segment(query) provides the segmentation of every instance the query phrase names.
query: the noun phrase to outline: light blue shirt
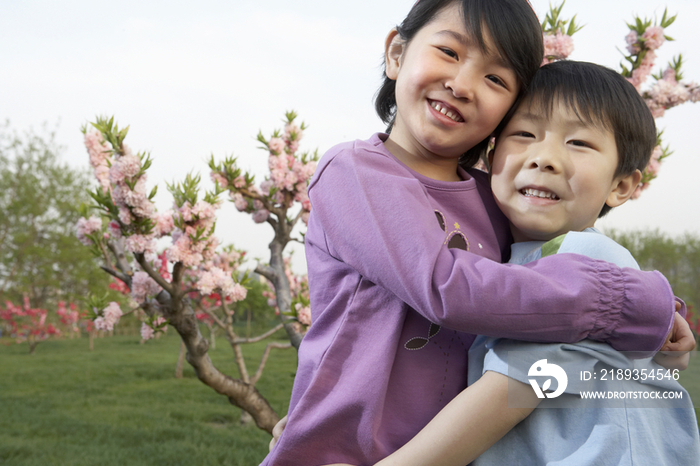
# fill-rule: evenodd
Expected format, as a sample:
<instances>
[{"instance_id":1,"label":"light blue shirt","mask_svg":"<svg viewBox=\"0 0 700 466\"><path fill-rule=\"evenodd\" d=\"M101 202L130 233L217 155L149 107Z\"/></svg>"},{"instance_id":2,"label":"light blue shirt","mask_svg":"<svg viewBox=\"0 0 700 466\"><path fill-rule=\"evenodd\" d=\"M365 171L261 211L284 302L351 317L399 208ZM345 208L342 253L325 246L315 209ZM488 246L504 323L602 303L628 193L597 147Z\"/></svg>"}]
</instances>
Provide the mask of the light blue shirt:
<instances>
[{"instance_id":1,"label":"light blue shirt","mask_svg":"<svg viewBox=\"0 0 700 466\"><path fill-rule=\"evenodd\" d=\"M700 441L694 408L687 392L674 379L648 380L641 382L619 382L615 385L584 379L580 373L598 374L611 369L666 370L649 359L632 360L603 343L587 340L574 344L543 344L478 336L469 352L469 384L473 383L487 370L498 372L529 385L533 377L527 374L532 364L544 357L567 369L568 380L564 394L554 399L546 399L526 418L474 462L474 466L529 465L563 466L700 465ZM554 253L575 253L614 263L618 266L640 268L627 250L595 229L590 228L582 232L571 232L549 242L529 242L513 244L510 263L523 264ZM611 388L644 392L671 391L681 393L682 398L667 402L658 400L646 401L632 399L591 401L581 399L580 392L588 390L607 390ZM511 366L507 364L511 353Z\"/></svg>"}]
</instances>

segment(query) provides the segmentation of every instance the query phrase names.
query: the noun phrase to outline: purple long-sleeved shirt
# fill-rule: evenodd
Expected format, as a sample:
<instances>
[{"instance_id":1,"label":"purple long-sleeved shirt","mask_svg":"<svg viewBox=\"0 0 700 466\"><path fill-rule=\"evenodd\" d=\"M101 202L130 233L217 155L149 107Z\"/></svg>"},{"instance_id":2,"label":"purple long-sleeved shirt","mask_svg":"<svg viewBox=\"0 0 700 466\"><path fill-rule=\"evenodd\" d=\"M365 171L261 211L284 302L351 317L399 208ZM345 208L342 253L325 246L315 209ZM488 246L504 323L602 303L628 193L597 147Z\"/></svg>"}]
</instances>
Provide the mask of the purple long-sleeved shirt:
<instances>
[{"instance_id":1,"label":"purple long-sleeved shirt","mask_svg":"<svg viewBox=\"0 0 700 466\"><path fill-rule=\"evenodd\" d=\"M467 352L476 334L546 342L574 342L585 338L605 341L618 350L656 351L661 346L671 326L676 303L667 281L658 273L623 269L584 257L560 254L522 266L499 263L510 246L507 222L494 203L485 173L460 171L461 183L431 180L407 168L384 148L385 135L378 134L367 140L338 145L324 155L309 188L312 209L306 239L313 324L302 342L286 429L263 465L320 465L329 463L372 464L409 441L443 406L466 387Z\"/></svg>"}]
</instances>

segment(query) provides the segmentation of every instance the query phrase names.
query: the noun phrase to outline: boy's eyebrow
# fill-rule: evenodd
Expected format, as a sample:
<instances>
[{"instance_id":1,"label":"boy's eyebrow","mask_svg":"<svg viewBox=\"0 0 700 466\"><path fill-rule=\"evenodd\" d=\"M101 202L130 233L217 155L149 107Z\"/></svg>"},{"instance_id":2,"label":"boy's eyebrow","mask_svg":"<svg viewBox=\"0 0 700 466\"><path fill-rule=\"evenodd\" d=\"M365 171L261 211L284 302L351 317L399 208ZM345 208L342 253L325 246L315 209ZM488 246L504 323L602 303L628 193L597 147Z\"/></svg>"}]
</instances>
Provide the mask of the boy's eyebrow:
<instances>
[{"instance_id":1,"label":"boy's eyebrow","mask_svg":"<svg viewBox=\"0 0 700 466\"><path fill-rule=\"evenodd\" d=\"M441 36L449 36L462 44L467 47L474 47L475 45L473 39L458 32L450 29L446 29L440 31L435 34ZM497 65L504 68L511 69L512 67L509 63L505 61L499 53L495 53L489 48L484 54L490 58L494 60Z\"/></svg>"},{"instance_id":2,"label":"boy's eyebrow","mask_svg":"<svg viewBox=\"0 0 700 466\"><path fill-rule=\"evenodd\" d=\"M599 129L597 125L592 122L588 122L578 118L568 118L564 119L559 119L559 122L568 127L590 128ZM521 118L536 122L544 122L550 120L552 116L547 117L542 113L536 113L529 111L517 111L513 118Z\"/></svg>"}]
</instances>

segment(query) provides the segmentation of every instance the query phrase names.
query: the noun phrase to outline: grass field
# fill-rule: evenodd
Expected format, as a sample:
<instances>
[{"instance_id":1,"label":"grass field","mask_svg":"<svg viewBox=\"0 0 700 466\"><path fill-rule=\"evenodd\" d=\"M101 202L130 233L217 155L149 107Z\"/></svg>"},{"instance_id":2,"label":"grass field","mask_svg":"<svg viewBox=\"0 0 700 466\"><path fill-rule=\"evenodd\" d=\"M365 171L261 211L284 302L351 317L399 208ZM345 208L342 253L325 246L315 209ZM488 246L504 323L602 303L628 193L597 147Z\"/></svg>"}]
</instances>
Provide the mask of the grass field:
<instances>
[{"instance_id":1,"label":"grass field","mask_svg":"<svg viewBox=\"0 0 700 466\"><path fill-rule=\"evenodd\" d=\"M174 334L140 345L138 336L95 339L94 351L88 351L88 339L47 341L39 344L34 355L29 355L27 345L0 346L0 465L236 465L247 466L259 464L267 451L269 435L253 426L239 426L240 410L196 379L192 370L186 363L183 379L174 379L174 372L179 350L179 338ZM258 385L278 413L286 413L296 362L296 350L276 350L271 357L266 371ZM217 349L210 352L212 360L226 374L237 376L230 348L222 338ZM259 359L264 343L244 348L253 361Z\"/></svg>"},{"instance_id":2,"label":"grass field","mask_svg":"<svg viewBox=\"0 0 700 466\"><path fill-rule=\"evenodd\" d=\"M257 465L266 453L269 436L255 427L239 425L240 411L195 378L192 369L186 365L183 379L173 377L179 349L179 339L173 333L141 346L137 336L119 336L95 340L95 351L88 351L88 339L46 341L39 344L34 355L29 355L27 345L0 346L0 466L90 465ZM275 351L258 386L278 413L286 413L296 362L296 350ZM690 368L681 375L680 381L690 392L694 400L700 400L700 358L692 357ZM216 350L210 352L213 362L225 373L238 376L228 346L222 338ZM252 369L256 365L265 344L257 344L244 348Z\"/></svg>"}]
</instances>

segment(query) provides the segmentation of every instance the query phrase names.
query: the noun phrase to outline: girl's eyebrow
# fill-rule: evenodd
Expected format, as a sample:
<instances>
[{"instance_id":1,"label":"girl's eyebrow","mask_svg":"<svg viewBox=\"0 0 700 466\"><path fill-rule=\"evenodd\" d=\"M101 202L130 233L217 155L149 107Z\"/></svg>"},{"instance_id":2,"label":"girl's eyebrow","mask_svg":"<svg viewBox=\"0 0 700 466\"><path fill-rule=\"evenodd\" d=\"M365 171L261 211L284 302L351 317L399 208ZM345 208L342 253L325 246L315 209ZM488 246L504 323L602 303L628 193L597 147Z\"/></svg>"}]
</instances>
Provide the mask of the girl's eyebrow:
<instances>
[{"instance_id":1,"label":"girl's eyebrow","mask_svg":"<svg viewBox=\"0 0 700 466\"><path fill-rule=\"evenodd\" d=\"M467 47L472 47L475 45L473 39L459 32L448 29L447 29L436 32L435 35L440 36L449 36L463 45ZM495 62L495 64L503 68L512 69L512 66L504 60L502 56L498 53L493 53L492 48L487 46L487 50L483 53Z\"/></svg>"}]
</instances>

